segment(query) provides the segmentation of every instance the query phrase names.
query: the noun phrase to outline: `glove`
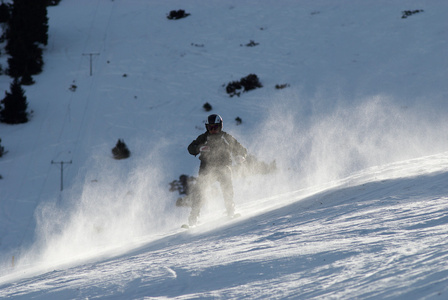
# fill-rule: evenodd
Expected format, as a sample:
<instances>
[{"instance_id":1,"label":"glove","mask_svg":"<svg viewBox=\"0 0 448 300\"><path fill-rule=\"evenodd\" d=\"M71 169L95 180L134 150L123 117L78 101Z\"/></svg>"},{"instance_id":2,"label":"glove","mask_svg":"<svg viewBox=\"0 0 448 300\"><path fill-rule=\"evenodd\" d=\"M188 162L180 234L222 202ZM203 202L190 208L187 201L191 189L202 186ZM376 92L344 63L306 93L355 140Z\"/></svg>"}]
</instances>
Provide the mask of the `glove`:
<instances>
[{"instance_id":1,"label":"glove","mask_svg":"<svg viewBox=\"0 0 448 300\"><path fill-rule=\"evenodd\" d=\"M236 162L239 164L241 164L246 160L245 157L239 155L235 157Z\"/></svg>"},{"instance_id":2,"label":"glove","mask_svg":"<svg viewBox=\"0 0 448 300\"><path fill-rule=\"evenodd\" d=\"M205 145L203 147L202 145L199 149L200 152L210 152L210 147Z\"/></svg>"}]
</instances>

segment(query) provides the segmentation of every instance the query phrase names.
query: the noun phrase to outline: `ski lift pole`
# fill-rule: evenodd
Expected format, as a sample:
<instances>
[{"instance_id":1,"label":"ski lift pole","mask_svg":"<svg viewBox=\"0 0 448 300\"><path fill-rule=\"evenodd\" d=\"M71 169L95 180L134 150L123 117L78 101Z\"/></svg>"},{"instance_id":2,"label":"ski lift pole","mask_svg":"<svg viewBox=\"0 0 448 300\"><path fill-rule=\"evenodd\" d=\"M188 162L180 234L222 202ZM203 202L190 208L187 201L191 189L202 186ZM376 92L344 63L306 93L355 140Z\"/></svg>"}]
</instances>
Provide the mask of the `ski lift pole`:
<instances>
[{"instance_id":1,"label":"ski lift pole","mask_svg":"<svg viewBox=\"0 0 448 300\"><path fill-rule=\"evenodd\" d=\"M100 55L100 53L84 53L81 55L85 56L89 55L90 57L90 76L92 76L92 56L95 55Z\"/></svg>"},{"instance_id":2,"label":"ski lift pole","mask_svg":"<svg viewBox=\"0 0 448 300\"><path fill-rule=\"evenodd\" d=\"M72 164L72 160L71 160L68 162L61 161L59 162L54 162L52 159L51 164L60 164L61 168L61 174L60 191L64 190L63 189L63 165L66 164Z\"/></svg>"}]
</instances>

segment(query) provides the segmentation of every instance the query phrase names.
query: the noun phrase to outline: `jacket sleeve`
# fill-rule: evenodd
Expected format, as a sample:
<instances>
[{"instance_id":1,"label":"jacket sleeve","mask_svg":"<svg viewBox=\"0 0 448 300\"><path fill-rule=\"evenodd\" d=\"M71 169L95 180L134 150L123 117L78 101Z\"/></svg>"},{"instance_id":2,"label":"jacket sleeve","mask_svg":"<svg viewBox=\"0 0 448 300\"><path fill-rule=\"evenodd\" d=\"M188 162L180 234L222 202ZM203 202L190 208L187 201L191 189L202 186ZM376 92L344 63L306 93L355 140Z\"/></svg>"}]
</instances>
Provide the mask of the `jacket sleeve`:
<instances>
[{"instance_id":1,"label":"jacket sleeve","mask_svg":"<svg viewBox=\"0 0 448 300\"><path fill-rule=\"evenodd\" d=\"M240 144L234 137L229 134L226 135L229 137L230 141L231 150L232 154L241 156L246 157L247 153L247 149Z\"/></svg>"},{"instance_id":2,"label":"jacket sleeve","mask_svg":"<svg viewBox=\"0 0 448 300\"><path fill-rule=\"evenodd\" d=\"M193 141L192 141L188 147L188 152L192 155L196 156L196 155L200 154L199 148L206 143L207 138L205 133L199 136Z\"/></svg>"}]
</instances>

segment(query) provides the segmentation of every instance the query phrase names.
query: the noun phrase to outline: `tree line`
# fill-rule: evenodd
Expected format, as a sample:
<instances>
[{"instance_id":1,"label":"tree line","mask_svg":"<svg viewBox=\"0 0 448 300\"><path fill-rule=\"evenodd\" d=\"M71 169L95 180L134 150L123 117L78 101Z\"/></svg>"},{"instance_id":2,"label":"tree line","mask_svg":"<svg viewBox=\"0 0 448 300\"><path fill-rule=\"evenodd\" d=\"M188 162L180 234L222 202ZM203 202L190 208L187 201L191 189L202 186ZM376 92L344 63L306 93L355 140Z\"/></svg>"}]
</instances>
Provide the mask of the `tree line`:
<instances>
[{"instance_id":1,"label":"tree line","mask_svg":"<svg viewBox=\"0 0 448 300\"><path fill-rule=\"evenodd\" d=\"M53 5L57 5L61 0L14 0L8 4L3 0L0 6L0 22L3 26L3 32L0 38L0 42L6 42L4 49L2 49L1 55L7 55L7 68L0 67L0 71L12 78L9 92L5 90L5 95L0 104L0 122L11 124L18 124L28 122L29 113L27 112L28 104L22 85L30 85L34 84L33 76L42 72L44 64L43 57L43 51L48 42L48 24L47 7Z\"/></svg>"},{"instance_id":2,"label":"tree line","mask_svg":"<svg viewBox=\"0 0 448 300\"><path fill-rule=\"evenodd\" d=\"M4 46L0 51L0 55L7 55L7 68L0 65L0 74L7 75L12 78L9 91L5 91L5 96L0 102L0 122L10 124L28 123L29 113L27 112L28 104L22 85L30 85L34 84L33 76L42 72L44 64L43 57L43 51L48 42L48 24L47 7L59 4L60 0L1 0L0 9L0 23L3 29L0 37L0 41ZM0 138L0 157L7 152L1 144Z\"/></svg>"}]
</instances>

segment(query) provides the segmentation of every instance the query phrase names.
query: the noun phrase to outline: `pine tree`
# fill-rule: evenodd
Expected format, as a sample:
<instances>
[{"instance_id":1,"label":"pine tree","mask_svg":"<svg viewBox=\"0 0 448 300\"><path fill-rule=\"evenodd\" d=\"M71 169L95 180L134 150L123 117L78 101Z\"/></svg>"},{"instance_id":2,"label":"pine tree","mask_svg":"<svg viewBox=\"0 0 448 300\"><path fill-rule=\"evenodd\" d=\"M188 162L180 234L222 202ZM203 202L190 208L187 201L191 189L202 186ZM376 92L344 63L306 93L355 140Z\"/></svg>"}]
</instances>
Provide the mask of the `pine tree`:
<instances>
[{"instance_id":1,"label":"pine tree","mask_svg":"<svg viewBox=\"0 0 448 300\"><path fill-rule=\"evenodd\" d=\"M35 82L32 77L30 73L26 69L22 77L20 83L27 86L34 84Z\"/></svg>"},{"instance_id":2,"label":"pine tree","mask_svg":"<svg viewBox=\"0 0 448 300\"><path fill-rule=\"evenodd\" d=\"M57 6L61 0L47 0L47 5L50 6Z\"/></svg>"},{"instance_id":3,"label":"pine tree","mask_svg":"<svg viewBox=\"0 0 448 300\"><path fill-rule=\"evenodd\" d=\"M123 140L119 139L116 145L112 150L113 155L115 159L124 159L130 157L130 152L127 146L124 142Z\"/></svg>"},{"instance_id":4,"label":"pine tree","mask_svg":"<svg viewBox=\"0 0 448 300\"><path fill-rule=\"evenodd\" d=\"M2 4L0 4L0 23L5 23L9 21L10 15L10 9L8 4L2 2Z\"/></svg>"},{"instance_id":5,"label":"pine tree","mask_svg":"<svg viewBox=\"0 0 448 300\"><path fill-rule=\"evenodd\" d=\"M5 92L5 98L1 101L3 108L0 112L0 121L4 123L11 124L17 124L24 123L28 122L28 114L26 111L28 106L27 99L25 93L20 84L17 78L10 84L10 93Z\"/></svg>"},{"instance_id":6,"label":"pine tree","mask_svg":"<svg viewBox=\"0 0 448 300\"><path fill-rule=\"evenodd\" d=\"M16 38L25 40L29 44L39 43L37 44L47 45L48 41L48 26L47 5L46 0L14 0L11 11L11 16L9 22L8 39L14 39Z\"/></svg>"},{"instance_id":7,"label":"pine tree","mask_svg":"<svg viewBox=\"0 0 448 300\"><path fill-rule=\"evenodd\" d=\"M2 141L0 137L0 157L4 156L2 155L6 153L6 151L5 151L3 146L1 145L1 141Z\"/></svg>"},{"instance_id":8,"label":"pine tree","mask_svg":"<svg viewBox=\"0 0 448 300\"><path fill-rule=\"evenodd\" d=\"M15 78L25 76L29 77L33 74L39 74L42 70L43 65L42 50L36 44L26 46L21 40L17 40L12 54L8 61L9 68L8 73L10 76Z\"/></svg>"},{"instance_id":9,"label":"pine tree","mask_svg":"<svg viewBox=\"0 0 448 300\"><path fill-rule=\"evenodd\" d=\"M9 66L9 74L13 77L21 77L26 71L32 75L40 73L43 67L42 50L41 46L48 44L48 33L47 0L15 0L12 5L11 14L8 24L8 28L6 32L7 44L5 48L8 53L12 57L8 60Z\"/></svg>"}]
</instances>

